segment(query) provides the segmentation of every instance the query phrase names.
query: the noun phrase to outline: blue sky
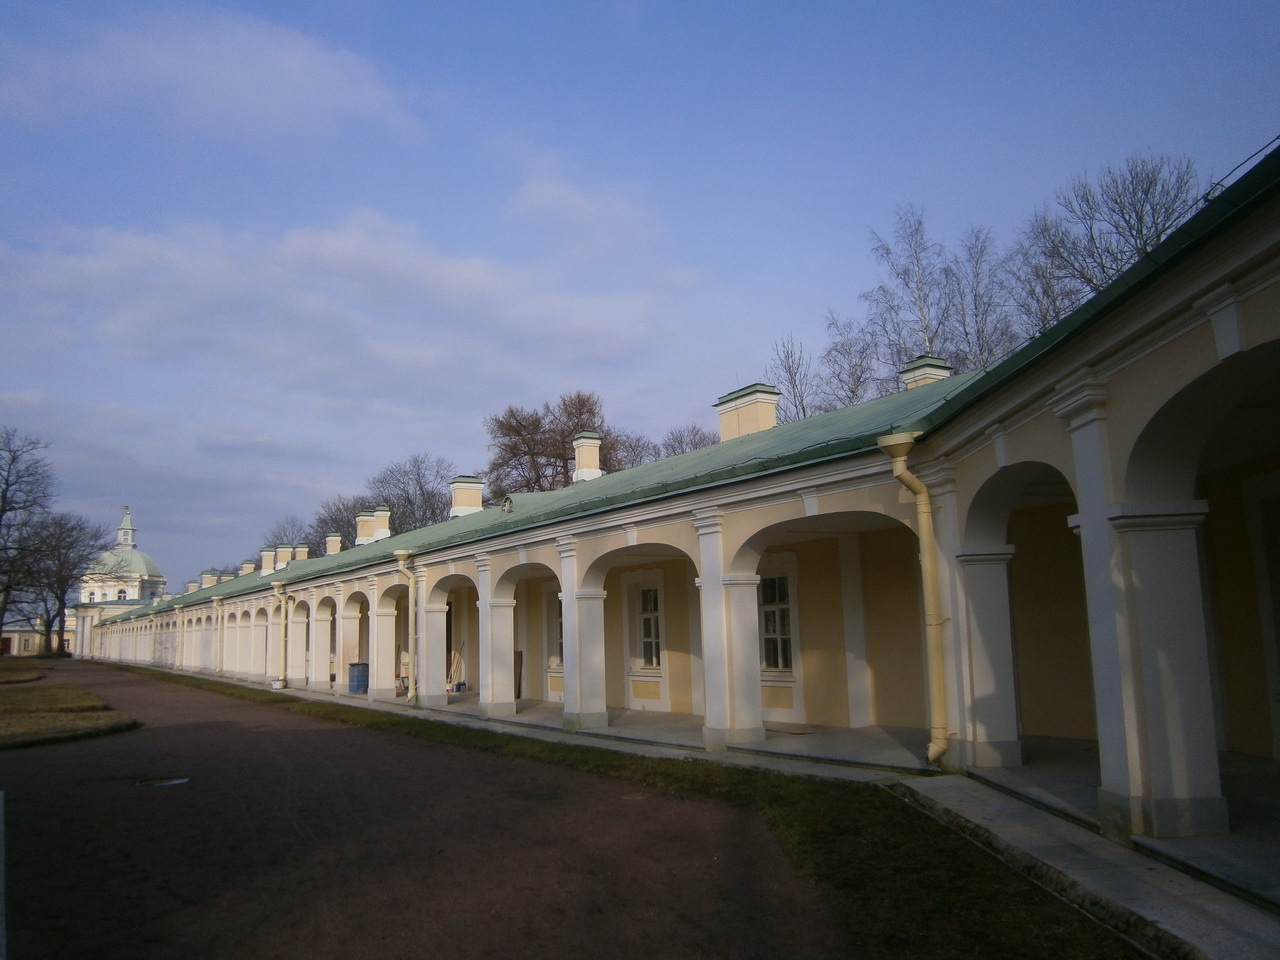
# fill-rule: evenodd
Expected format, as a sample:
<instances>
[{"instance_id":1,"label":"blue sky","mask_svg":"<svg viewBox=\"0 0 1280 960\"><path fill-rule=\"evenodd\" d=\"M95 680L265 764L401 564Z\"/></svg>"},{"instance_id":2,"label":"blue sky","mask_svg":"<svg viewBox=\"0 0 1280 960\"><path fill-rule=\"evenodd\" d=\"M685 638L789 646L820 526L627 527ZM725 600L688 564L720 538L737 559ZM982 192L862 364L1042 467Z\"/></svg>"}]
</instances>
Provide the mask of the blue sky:
<instances>
[{"instance_id":1,"label":"blue sky","mask_svg":"<svg viewBox=\"0 0 1280 960\"><path fill-rule=\"evenodd\" d=\"M125 502L171 585L254 554L264 531L286 513L309 516L325 497L357 491L378 468L417 451L449 457L463 473L485 465L484 418L510 404L535 405L574 388L599 392L611 423L655 437L692 420L713 428L715 398L763 377L773 342L789 332L820 346L823 314L859 315L858 294L878 281L868 233L892 230L895 208L911 200L925 209L936 238L953 242L970 223L990 226L1002 243L1071 176L1141 152L1189 155L1206 175L1221 176L1280 132L1280 6L1272 2L1195 3L565 2L36 2L7 0L0 20L0 421L49 440L63 507L115 526Z\"/></svg>"}]
</instances>

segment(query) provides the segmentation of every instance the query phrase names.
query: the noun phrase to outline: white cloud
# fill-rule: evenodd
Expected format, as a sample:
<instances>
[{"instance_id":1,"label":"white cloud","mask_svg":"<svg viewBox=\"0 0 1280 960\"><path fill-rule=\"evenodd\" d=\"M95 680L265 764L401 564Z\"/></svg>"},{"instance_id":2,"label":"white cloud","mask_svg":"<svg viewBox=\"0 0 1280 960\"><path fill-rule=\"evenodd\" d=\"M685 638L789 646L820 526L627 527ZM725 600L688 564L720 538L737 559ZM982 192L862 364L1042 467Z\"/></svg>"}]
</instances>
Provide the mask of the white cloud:
<instances>
[{"instance_id":1,"label":"white cloud","mask_svg":"<svg viewBox=\"0 0 1280 960\"><path fill-rule=\"evenodd\" d=\"M3 59L8 65L0 76L0 108L34 119L55 122L118 106L134 112L151 110L190 134L281 143L300 136L327 135L352 122L370 123L408 133L418 129L419 121L387 79L370 61L298 31L249 16L225 12L187 10L180 13L152 12L120 27L106 28L76 49L6 45Z\"/></svg>"}]
</instances>

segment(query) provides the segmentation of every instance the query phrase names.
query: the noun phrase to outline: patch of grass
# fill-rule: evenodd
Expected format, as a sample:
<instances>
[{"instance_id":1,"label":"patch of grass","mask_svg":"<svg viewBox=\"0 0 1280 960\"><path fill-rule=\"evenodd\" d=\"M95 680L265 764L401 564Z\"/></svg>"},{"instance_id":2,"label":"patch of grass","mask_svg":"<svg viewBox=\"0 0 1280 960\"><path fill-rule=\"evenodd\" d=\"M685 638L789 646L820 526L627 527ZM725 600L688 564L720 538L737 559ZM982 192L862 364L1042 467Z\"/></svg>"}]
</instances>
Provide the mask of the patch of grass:
<instances>
[{"instance_id":1,"label":"patch of grass","mask_svg":"<svg viewBox=\"0 0 1280 960\"><path fill-rule=\"evenodd\" d=\"M0 684L23 683L41 679L45 675L43 671L36 667L26 658L18 659L5 657L0 659Z\"/></svg>"},{"instance_id":2,"label":"patch of grass","mask_svg":"<svg viewBox=\"0 0 1280 960\"><path fill-rule=\"evenodd\" d=\"M506 756L532 760L641 783L681 797L721 802L748 808L762 816L799 872L815 884L861 956L876 958L953 958L957 960L994 960L1043 956L1061 960L1109 960L1144 956L1116 936L956 832L875 785L776 774L700 761L641 757L591 746L552 742L335 703L302 700L283 694L268 694L270 702L290 701L289 710L313 717ZM203 679L196 686L241 697L245 688ZM198 679L157 672L165 679L186 683Z\"/></svg>"},{"instance_id":3,"label":"patch of grass","mask_svg":"<svg viewBox=\"0 0 1280 960\"><path fill-rule=\"evenodd\" d=\"M81 712L108 710L107 704L95 695L72 686L50 684L41 686L0 690L0 714L29 713Z\"/></svg>"},{"instance_id":4,"label":"patch of grass","mask_svg":"<svg viewBox=\"0 0 1280 960\"><path fill-rule=\"evenodd\" d=\"M139 724L132 718L112 710L82 712L24 713L0 714L0 749L33 746L106 734L134 728Z\"/></svg>"}]
</instances>

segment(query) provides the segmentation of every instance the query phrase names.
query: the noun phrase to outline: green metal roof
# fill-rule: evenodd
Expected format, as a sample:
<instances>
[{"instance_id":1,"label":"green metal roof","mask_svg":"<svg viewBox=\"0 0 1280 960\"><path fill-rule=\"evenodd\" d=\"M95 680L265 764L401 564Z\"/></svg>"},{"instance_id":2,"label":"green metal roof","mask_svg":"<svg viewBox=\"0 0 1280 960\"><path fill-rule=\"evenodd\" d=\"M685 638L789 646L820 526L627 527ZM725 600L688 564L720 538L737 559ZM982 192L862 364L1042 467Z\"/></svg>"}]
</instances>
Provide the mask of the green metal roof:
<instances>
[{"instance_id":1,"label":"green metal roof","mask_svg":"<svg viewBox=\"0 0 1280 960\"><path fill-rule=\"evenodd\" d=\"M202 602L218 596L228 599L261 590L275 580L291 585L390 562L396 549L420 555L466 544L477 544L504 534L534 529L573 517L587 516L801 467L878 451L876 438L894 433L935 430L992 391L1026 372L1039 358L1056 349L1104 316L1107 310L1149 285L1280 191L1280 149L1269 154L1192 217L1160 245L1083 306L1005 360L985 369L955 376L883 397L546 493L513 494L509 512L494 507L327 556L293 561L288 567L263 577L258 571L110 619L123 620Z\"/></svg>"}]
</instances>

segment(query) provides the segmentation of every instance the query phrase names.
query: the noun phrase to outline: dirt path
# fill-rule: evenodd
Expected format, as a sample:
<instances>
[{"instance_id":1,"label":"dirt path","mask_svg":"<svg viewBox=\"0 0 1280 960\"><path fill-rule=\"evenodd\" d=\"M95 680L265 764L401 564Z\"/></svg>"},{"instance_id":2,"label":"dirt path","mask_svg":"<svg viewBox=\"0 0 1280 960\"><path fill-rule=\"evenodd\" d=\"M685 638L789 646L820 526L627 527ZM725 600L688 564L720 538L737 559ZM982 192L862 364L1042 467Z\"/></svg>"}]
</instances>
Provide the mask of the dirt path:
<instances>
[{"instance_id":1,"label":"dirt path","mask_svg":"<svg viewBox=\"0 0 1280 960\"><path fill-rule=\"evenodd\" d=\"M647 788L536 764L335 725L89 663L61 662L44 682L75 683L144 723L140 730L91 740L0 753L0 786L7 798L9 960L148 958L380 958L655 958L848 957L847 946L809 887L797 879L756 816L715 804L671 799Z\"/></svg>"}]
</instances>

